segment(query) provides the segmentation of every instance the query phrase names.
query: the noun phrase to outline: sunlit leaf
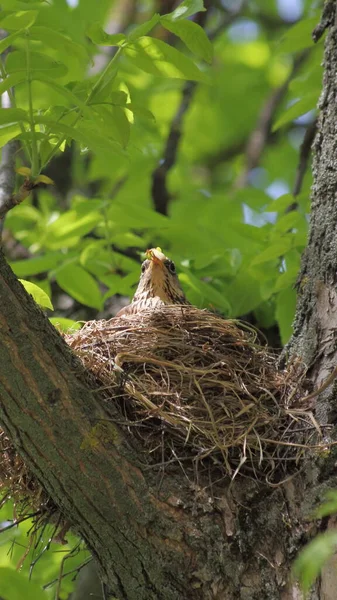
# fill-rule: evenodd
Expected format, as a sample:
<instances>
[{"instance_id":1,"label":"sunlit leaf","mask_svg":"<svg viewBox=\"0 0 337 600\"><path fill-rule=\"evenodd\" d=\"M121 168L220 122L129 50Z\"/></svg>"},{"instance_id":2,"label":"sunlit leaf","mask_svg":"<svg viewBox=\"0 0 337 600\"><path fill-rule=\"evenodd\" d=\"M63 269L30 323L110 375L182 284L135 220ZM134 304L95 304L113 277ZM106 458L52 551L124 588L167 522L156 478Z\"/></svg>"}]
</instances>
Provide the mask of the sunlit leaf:
<instances>
[{"instance_id":1,"label":"sunlit leaf","mask_svg":"<svg viewBox=\"0 0 337 600\"><path fill-rule=\"evenodd\" d=\"M198 58L202 59L209 63L211 63L213 59L213 47L205 32L200 25L189 20L172 20L167 17L162 17L160 21L163 26L182 40L190 51L195 54Z\"/></svg>"},{"instance_id":2,"label":"sunlit leaf","mask_svg":"<svg viewBox=\"0 0 337 600\"><path fill-rule=\"evenodd\" d=\"M19 277L26 277L36 275L41 273L46 272L56 267L63 260L62 256L58 253L46 253L45 255L30 258L25 260L20 260L10 263L11 267L16 275Z\"/></svg>"},{"instance_id":3,"label":"sunlit leaf","mask_svg":"<svg viewBox=\"0 0 337 600\"><path fill-rule=\"evenodd\" d=\"M16 171L17 173L26 177L30 177L31 173L31 169L27 167L19 167L21 168L17 168Z\"/></svg>"},{"instance_id":4,"label":"sunlit leaf","mask_svg":"<svg viewBox=\"0 0 337 600\"><path fill-rule=\"evenodd\" d=\"M32 26L35 21L39 11L30 10L26 11L19 11L14 13L10 13L6 15L5 12L0 13L0 24L3 29L7 30L11 30L26 29Z\"/></svg>"},{"instance_id":5,"label":"sunlit leaf","mask_svg":"<svg viewBox=\"0 0 337 600\"><path fill-rule=\"evenodd\" d=\"M160 15L156 13L157 14L154 14L150 20L146 21L140 25L139 25L132 29L131 33L128 36L128 41L134 41L140 37L145 36L159 23L160 19Z\"/></svg>"},{"instance_id":6,"label":"sunlit leaf","mask_svg":"<svg viewBox=\"0 0 337 600\"><path fill-rule=\"evenodd\" d=\"M83 45L79 44L66 35L52 28L40 25L34 25L30 30L30 36L32 39L41 41L45 46L53 48L62 52L63 55L64 51L76 56L80 60L88 59L88 54Z\"/></svg>"},{"instance_id":7,"label":"sunlit leaf","mask_svg":"<svg viewBox=\"0 0 337 600\"><path fill-rule=\"evenodd\" d=\"M65 64L59 61L54 60L45 54L31 51L30 53L29 62L30 70L33 74L34 72L51 77L62 77L66 74L68 70ZM27 72L27 53L22 51L13 51L8 54L6 61L6 68L8 73Z\"/></svg>"},{"instance_id":8,"label":"sunlit leaf","mask_svg":"<svg viewBox=\"0 0 337 600\"><path fill-rule=\"evenodd\" d=\"M100 309L102 305L102 297L96 280L82 267L73 263L65 265L57 270L55 274L56 281L61 288L72 297L82 304L88 306L98 309Z\"/></svg>"},{"instance_id":9,"label":"sunlit leaf","mask_svg":"<svg viewBox=\"0 0 337 600\"><path fill-rule=\"evenodd\" d=\"M66 333L70 333L77 330L81 329L82 325L80 322L71 319L60 317L51 317L53 318L49 318L49 320L53 325L55 327L60 331Z\"/></svg>"},{"instance_id":10,"label":"sunlit leaf","mask_svg":"<svg viewBox=\"0 0 337 600\"><path fill-rule=\"evenodd\" d=\"M203 0L184 0L173 12L164 16L173 21L182 19L186 19L190 16L198 12L205 11Z\"/></svg>"},{"instance_id":11,"label":"sunlit leaf","mask_svg":"<svg viewBox=\"0 0 337 600\"><path fill-rule=\"evenodd\" d=\"M104 31L99 23L94 23L88 28L87 33L88 37L96 44L100 45L109 46L120 46L126 40L126 36L123 34L109 34Z\"/></svg>"},{"instance_id":12,"label":"sunlit leaf","mask_svg":"<svg viewBox=\"0 0 337 600\"><path fill-rule=\"evenodd\" d=\"M48 296L44 290L43 290L37 285L31 282L25 280L19 279L19 280L26 290L33 298L37 304L44 308L49 308L47 309L53 310L53 306Z\"/></svg>"},{"instance_id":13,"label":"sunlit leaf","mask_svg":"<svg viewBox=\"0 0 337 600\"><path fill-rule=\"evenodd\" d=\"M148 73L159 76L185 79L199 81L207 81L205 74L194 64L192 60L171 46L160 40L144 36L134 43L129 45L125 49L125 54L133 64Z\"/></svg>"}]
</instances>

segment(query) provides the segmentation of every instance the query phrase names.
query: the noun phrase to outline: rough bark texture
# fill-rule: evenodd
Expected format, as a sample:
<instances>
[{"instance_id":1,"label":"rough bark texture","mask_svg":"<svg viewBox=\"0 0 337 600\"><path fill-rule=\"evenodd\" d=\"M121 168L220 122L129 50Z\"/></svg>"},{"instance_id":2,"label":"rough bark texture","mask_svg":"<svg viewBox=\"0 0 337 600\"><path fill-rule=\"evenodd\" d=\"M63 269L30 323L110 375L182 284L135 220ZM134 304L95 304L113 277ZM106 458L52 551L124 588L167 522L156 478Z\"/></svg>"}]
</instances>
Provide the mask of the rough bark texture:
<instances>
[{"instance_id":1,"label":"rough bark texture","mask_svg":"<svg viewBox=\"0 0 337 600\"><path fill-rule=\"evenodd\" d=\"M0 421L25 459L66 517L83 537L97 559L103 579L117 600L299 600L301 596L296 585L291 582L290 567L298 550L322 525L305 520L328 487L337 487L335 470L336 452L331 452L328 458L313 459L298 477L278 488L263 487L248 480L239 480L229 487L224 485L192 484L182 475L167 475L159 482L139 464L137 452L121 434L96 390L90 389L81 366L17 281L0 253ZM290 354L300 354L310 366L315 383L321 383L336 364L337 300L336 296L337 248L337 108L335 100L337 96L337 33L334 25L329 31L326 47L326 64L319 130L315 145L313 208L308 248L304 257L299 283L299 298L294 337L288 348ZM337 587L335 560L324 569L321 580L311 594L311 600L335 600ZM335 422L335 386L330 386L317 402L317 420ZM93 427L99 423L99 435L95 434L95 444L91 444Z\"/></svg>"},{"instance_id":2,"label":"rough bark texture","mask_svg":"<svg viewBox=\"0 0 337 600\"><path fill-rule=\"evenodd\" d=\"M83 369L60 337L21 287L0 253L0 400L0 420L22 455L66 517L81 534L98 560L103 578L116 598L132 600L211 599L271 599L279 597L279 590L286 577L286 558L289 554L288 542L289 516L283 490L263 488L247 480L229 490L224 487L205 488L191 484L183 476L165 477L159 483L149 471L143 473L135 453L113 423L113 414L105 409L99 395L86 384ZM95 428L95 443L91 444L93 427L100 423L99 436Z\"/></svg>"}]
</instances>

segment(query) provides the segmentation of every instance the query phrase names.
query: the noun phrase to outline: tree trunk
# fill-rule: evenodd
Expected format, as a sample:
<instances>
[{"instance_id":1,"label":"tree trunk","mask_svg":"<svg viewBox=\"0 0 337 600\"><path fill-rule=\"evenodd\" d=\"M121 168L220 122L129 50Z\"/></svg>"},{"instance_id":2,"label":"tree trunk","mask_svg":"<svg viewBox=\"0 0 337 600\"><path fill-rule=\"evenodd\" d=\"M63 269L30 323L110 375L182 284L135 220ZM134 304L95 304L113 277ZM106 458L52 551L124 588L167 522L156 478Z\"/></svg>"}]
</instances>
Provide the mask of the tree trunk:
<instances>
[{"instance_id":1,"label":"tree trunk","mask_svg":"<svg viewBox=\"0 0 337 600\"><path fill-rule=\"evenodd\" d=\"M139 463L138 454L114 423L113 418L82 367L58 334L17 281L1 254L0 259L0 421L23 457L65 516L85 540L98 562L102 578L115 598L123 600L295 600L302 596L290 577L291 564L298 550L317 530L317 524L306 520L326 489L337 486L335 470L336 454L333 449L327 458L311 459L300 475L282 486L271 488L242 478L231 485L196 486L184 478L167 474L160 483ZM299 354L309 366L315 384L321 384L336 364L337 299L335 290L337 275L337 143L337 79L337 32L334 24L330 29L326 44L324 87L321 103L321 113L315 151L312 215L308 247L304 256L299 281L299 296L294 335L288 349L290 354ZM337 587L337 573L334 560L325 569L311 596L311 600L335 600ZM335 422L335 385L331 385L317 400L316 418L320 423Z\"/></svg>"}]
</instances>

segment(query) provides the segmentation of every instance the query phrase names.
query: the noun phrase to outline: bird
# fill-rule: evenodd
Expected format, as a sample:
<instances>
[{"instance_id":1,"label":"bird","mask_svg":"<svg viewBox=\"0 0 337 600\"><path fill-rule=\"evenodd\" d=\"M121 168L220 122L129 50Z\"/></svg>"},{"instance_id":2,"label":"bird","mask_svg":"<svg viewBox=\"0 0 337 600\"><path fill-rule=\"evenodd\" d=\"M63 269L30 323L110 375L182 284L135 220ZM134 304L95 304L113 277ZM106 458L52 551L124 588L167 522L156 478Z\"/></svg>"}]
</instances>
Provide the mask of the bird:
<instances>
[{"instance_id":1,"label":"bird","mask_svg":"<svg viewBox=\"0 0 337 600\"><path fill-rule=\"evenodd\" d=\"M141 312L142 310L155 309L163 305L188 305L190 304L186 298L179 281L174 262L170 259L162 252L161 248L157 247L146 251L146 260L142 263L140 278L137 289L130 304L122 309L117 313L116 317L123 317Z\"/></svg>"}]
</instances>

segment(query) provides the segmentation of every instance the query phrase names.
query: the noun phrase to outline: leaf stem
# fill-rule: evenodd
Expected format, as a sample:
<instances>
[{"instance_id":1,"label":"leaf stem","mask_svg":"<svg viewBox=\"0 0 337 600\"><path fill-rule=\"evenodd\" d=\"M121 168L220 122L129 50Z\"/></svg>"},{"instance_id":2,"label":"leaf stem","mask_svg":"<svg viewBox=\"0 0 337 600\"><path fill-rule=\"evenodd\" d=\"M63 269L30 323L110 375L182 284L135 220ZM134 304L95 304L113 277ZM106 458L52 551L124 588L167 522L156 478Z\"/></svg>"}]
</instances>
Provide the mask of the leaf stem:
<instances>
[{"instance_id":1,"label":"leaf stem","mask_svg":"<svg viewBox=\"0 0 337 600\"><path fill-rule=\"evenodd\" d=\"M105 68L91 90L86 99L84 103L86 107L89 105L94 95L114 63L117 61L118 57L122 50L122 47L119 47L115 54L107 64ZM40 170L41 170L50 162L57 152L60 147L67 137L63 135L47 156ZM70 127L75 127L78 122L82 116L82 111L80 110Z\"/></svg>"},{"instance_id":2,"label":"leaf stem","mask_svg":"<svg viewBox=\"0 0 337 600\"><path fill-rule=\"evenodd\" d=\"M33 108L32 89L32 84L30 64L30 54L29 37L29 33L26 29L26 49L27 71L28 97L29 113L29 117L31 136L32 155L31 166L31 175L34 180L39 174L39 159L37 141L35 133L35 125Z\"/></svg>"}]
</instances>

